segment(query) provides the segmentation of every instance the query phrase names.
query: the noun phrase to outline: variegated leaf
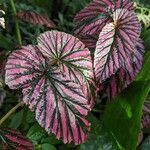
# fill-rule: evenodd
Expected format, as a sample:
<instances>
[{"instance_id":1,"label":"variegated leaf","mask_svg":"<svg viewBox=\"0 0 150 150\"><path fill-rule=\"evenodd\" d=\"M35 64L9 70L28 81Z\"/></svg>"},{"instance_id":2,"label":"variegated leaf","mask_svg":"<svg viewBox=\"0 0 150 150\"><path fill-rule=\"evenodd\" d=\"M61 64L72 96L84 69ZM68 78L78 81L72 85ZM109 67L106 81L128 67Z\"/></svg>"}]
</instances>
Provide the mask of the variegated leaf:
<instances>
[{"instance_id":1,"label":"variegated leaf","mask_svg":"<svg viewBox=\"0 0 150 150\"><path fill-rule=\"evenodd\" d=\"M25 137L18 131L10 129L2 128L0 128L0 149L3 150L33 150L32 142L30 141Z\"/></svg>"},{"instance_id":2,"label":"variegated leaf","mask_svg":"<svg viewBox=\"0 0 150 150\"><path fill-rule=\"evenodd\" d=\"M49 62L50 65L55 66L59 66L59 67L63 73L64 72L69 75L71 80L73 80L77 82L81 80L85 80L91 78L93 78L92 68L92 64L90 52L80 40L72 36L72 35L61 32L53 31L49 32L49 31L39 36L38 41L38 45L40 48L40 50L45 57L48 58Z\"/></svg>"},{"instance_id":3,"label":"variegated leaf","mask_svg":"<svg viewBox=\"0 0 150 150\"><path fill-rule=\"evenodd\" d=\"M33 81L40 76L43 71L42 69L45 62L45 61L41 55L40 52L36 51L34 47L30 45L26 47L24 47L23 46L21 50L14 51L9 57L5 67L6 72L5 75L5 83L8 84L11 89L16 89L23 88L21 87L28 85L26 84L31 84L32 82ZM32 67L33 66L35 67Z\"/></svg>"},{"instance_id":4,"label":"variegated leaf","mask_svg":"<svg viewBox=\"0 0 150 150\"><path fill-rule=\"evenodd\" d=\"M134 52L133 53L130 58L125 61L122 66L117 72L117 73L113 75L108 79L102 83L100 89L106 93L109 97L113 97L117 95L119 93L131 83L134 79L137 74L140 70L142 66L144 51L144 46L142 40L139 40L136 47L136 51Z\"/></svg>"},{"instance_id":5,"label":"variegated leaf","mask_svg":"<svg viewBox=\"0 0 150 150\"><path fill-rule=\"evenodd\" d=\"M111 75L115 74L125 61L135 50L135 44L136 44L140 34L140 25L136 16L131 12L125 9L117 9L113 14L113 22L106 25L102 30L99 36L99 38L96 47L94 62L95 72L96 79L101 83L111 76Z\"/></svg>"},{"instance_id":6,"label":"variegated leaf","mask_svg":"<svg viewBox=\"0 0 150 150\"><path fill-rule=\"evenodd\" d=\"M29 22L35 24L45 25L50 28L55 28L55 26L54 22L49 19L42 16L41 15L34 12L28 11L20 11L22 12L18 12L17 15L19 18L27 22Z\"/></svg>"},{"instance_id":7,"label":"variegated leaf","mask_svg":"<svg viewBox=\"0 0 150 150\"><path fill-rule=\"evenodd\" d=\"M92 67L90 55L89 50L85 48L83 43L82 43L77 39L70 35L55 31L47 32L41 35L38 40L40 45L35 47L31 46L24 47L20 50L15 51L10 55L6 64L6 75L5 79L10 88L22 88L23 96L23 101L28 105L30 109L34 111L36 115L36 118L40 125L45 128L48 133L54 133L58 139L62 139L64 143L73 141L76 145L77 144L84 142L87 137L87 134L90 129L90 124L85 118L85 117L90 109L89 99L90 91L86 81L82 79L92 73Z\"/></svg>"},{"instance_id":8,"label":"variegated leaf","mask_svg":"<svg viewBox=\"0 0 150 150\"><path fill-rule=\"evenodd\" d=\"M127 11L132 11L134 8L132 3L131 0L94 0L90 3L82 10L75 16L74 21L76 25L75 30L75 34L84 35L88 35L99 34L102 29L106 24L111 22L112 21L112 17L111 16L113 12L117 9L123 8L129 10Z\"/></svg>"}]
</instances>

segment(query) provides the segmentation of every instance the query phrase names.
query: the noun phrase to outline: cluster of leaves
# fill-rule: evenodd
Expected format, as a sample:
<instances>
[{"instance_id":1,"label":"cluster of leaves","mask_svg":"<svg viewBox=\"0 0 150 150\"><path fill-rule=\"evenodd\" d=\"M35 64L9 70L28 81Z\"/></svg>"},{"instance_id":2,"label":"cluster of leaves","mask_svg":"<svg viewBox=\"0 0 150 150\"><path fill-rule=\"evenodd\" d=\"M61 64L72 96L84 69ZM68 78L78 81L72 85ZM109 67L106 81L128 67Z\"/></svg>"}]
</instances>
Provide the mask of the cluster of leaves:
<instances>
[{"instance_id":1,"label":"cluster of leaves","mask_svg":"<svg viewBox=\"0 0 150 150\"><path fill-rule=\"evenodd\" d=\"M35 35L35 30L29 33L21 26L22 33L29 36L23 39L23 43L29 45L25 46L20 45L16 47L11 40L7 41L8 35L4 39L8 42L7 46L2 47L8 50L15 48L8 57L6 62L3 61L5 68L5 83L12 89L20 90L20 96L23 101L34 113L33 115L41 127L37 125L35 119L33 125L27 133L27 137L32 140L34 145L41 145L33 148L38 149L56 149L52 144L57 145L58 149L61 144L58 140L52 141L55 137L50 137L40 128L43 127L48 134L53 134L64 143L69 143L73 141L74 144L80 144L86 142L80 146L81 150L87 149L90 145L90 149L135 149L137 142L142 106L150 90L150 74L148 70L149 58L149 54L146 50L145 62L142 67L144 53L144 47L142 39L140 37L141 27L137 17L134 11L133 3L129 0L126 1L120 0L115 1L111 0L93 0L75 16L74 21L75 24L74 31L75 36L55 30L51 31L46 31L55 28L59 18L60 20L57 26L58 30L61 22L62 24L62 14L59 13L54 23L52 21L36 12L31 12L32 8L18 11L17 17L27 22L34 24L33 27L39 26ZM19 148L25 149L25 142L28 149L32 149L32 144L17 131L3 128L0 131L2 149L14 148L19 150ZM87 116L88 112L106 103L107 97L100 97L100 91L104 96L103 91L110 98L115 100L107 105L101 122L91 113ZM19 118L23 118L25 113L22 110L22 114ZM125 128L127 130L123 138L122 135ZM20 128L22 121L18 124L16 128ZM134 78L143 67L136 79ZM105 129L100 126L103 122ZM140 91L137 99L137 91ZM79 148L70 145L68 147ZM91 127L92 132L88 135ZM69 28L74 26L68 24ZM12 120L10 127L14 124ZM101 145L98 146L99 141L101 141ZM22 25L26 23L20 21ZM64 30L69 29L64 26ZM33 42L30 38L34 37ZM124 88L131 84L127 89ZM129 135L131 140L128 140ZM40 5L42 3L36 2ZM13 117L18 118L18 116Z\"/></svg>"},{"instance_id":2,"label":"cluster of leaves","mask_svg":"<svg viewBox=\"0 0 150 150\"><path fill-rule=\"evenodd\" d=\"M85 44L88 43L92 48L96 48L94 54L94 62L95 74L96 80L102 84L101 89L107 93L111 97L113 97L124 88L132 81L139 70L140 70L143 58L143 49L144 49L142 41L139 39L140 31L140 25L133 11L133 4L129 1L117 1L113 3L112 1L97 1L93 1L78 14L76 16L74 20L76 24L75 33L77 35L79 35L79 38L84 39ZM87 42L85 37L88 37Z\"/></svg>"}]
</instances>

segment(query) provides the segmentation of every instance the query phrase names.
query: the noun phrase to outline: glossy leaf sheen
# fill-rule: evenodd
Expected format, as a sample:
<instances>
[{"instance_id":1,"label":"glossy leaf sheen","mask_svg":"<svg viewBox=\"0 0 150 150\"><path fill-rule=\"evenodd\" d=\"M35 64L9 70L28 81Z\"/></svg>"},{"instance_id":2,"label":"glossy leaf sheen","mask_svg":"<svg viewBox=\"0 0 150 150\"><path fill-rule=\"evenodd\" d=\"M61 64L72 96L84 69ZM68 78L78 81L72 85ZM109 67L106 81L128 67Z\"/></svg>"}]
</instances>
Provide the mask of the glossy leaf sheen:
<instances>
[{"instance_id":1,"label":"glossy leaf sheen","mask_svg":"<svg viewBox=\"0 0 150 150\"><path fill-rule=\"evenodd\" d=\"M45 25L50 28L55 28L55 24L49 19L42 16L41 15L34 12L28 11L20 11L22 12L18 12L17 15L18 17L25 21L35 24Z\"/></svg>"},{"instance_id":2,"label":"glossy leaf sheen","mask_svg":"<svg viewBox=\"0 0 150 150\"><path fill-rule=\"evenodd\" d=\"M142 150L149 150L150 146L150 136L148 136L143 142L140 146L139 149Z\"/></svg>"},{"instance_id":3,"label":"glossy leaf sheen","mask_svg":"<svg viewBox=\"0 0 150 150\"><path fill-rule=\"evenodd\" d=\"M105 128L111 132L115 138L120 144L124 149L136 149L139 132L141 118L142 112L143 104L149 92L150 88L150 81L146 82L145 81L139 82L141 81L137 82L134 82L118 96L109 104L107 106L104 117L104 122ZM124 136L122 136L122 133L124 133ZM123 131L126 129L126 132ZM138 92L138 96L137 98L137 94Z\"/></svg>"},{"instance_id":4,"label":"glossy leaf sheen","mask_svg":"<svg viewBox=\"0 0 150 150\"><path fill-rule=\"evenodd\" d=\"M10 129L1 128L0 131L0 148L2 148L2 150L7 150L11 149L18 150L32 150L33 148L32 143L18 131Z\"/></svg>"},{"instance_id":5,"label":"glossy leaf sheen","mask_svg":"<svg viewBox=\"0 0 150 150\"><path fill-rule=\"evenodd\" d=\"M115 74L120 67L122 67L122 65L130 56L135 50L135 44L137 43L140 33L140 25L138 21L136 16L131 12L125 9L117 9L113 14L113 18L114 22L112 23L107 24L102 30L99 36L99 38L96 47L94 62L95 71L96 79L101 83L111 76L111 75Z\"/></svg>"},{"instance_id":6,"label":"glossy leaf sheen","mask_svg":"<svg viewBox=\"0 0 150 150\"><path fill-rule=\"evenodd\" d=\"M34 111L36 115L36 119L43 128L49 133L54 133L58 139L62 139L64 143L73 141L76 145L77 144L84 142L87 137L87 134L90 129L90 123L84 118L87 114L90 109L89 98L88 96L90 92L88 91L87 84L83 75L85 72L87 79L92 70L91 59L89 55L89 50L85 48L83 44L77 39L70 35L63 33L54 31L50 32L47 32L41 35L38 40L39 42L37 47L30 46L24 47L20 50L15 51L10 55L6 64L6 77L5 79L10 88L14 89L18 88L22 88L23 96L23 101L28 105L30 109ZM71 71L71 66L75 66L73 68ZM42 56L41 51L43 54Z\"/></svg>"}]
</instances>

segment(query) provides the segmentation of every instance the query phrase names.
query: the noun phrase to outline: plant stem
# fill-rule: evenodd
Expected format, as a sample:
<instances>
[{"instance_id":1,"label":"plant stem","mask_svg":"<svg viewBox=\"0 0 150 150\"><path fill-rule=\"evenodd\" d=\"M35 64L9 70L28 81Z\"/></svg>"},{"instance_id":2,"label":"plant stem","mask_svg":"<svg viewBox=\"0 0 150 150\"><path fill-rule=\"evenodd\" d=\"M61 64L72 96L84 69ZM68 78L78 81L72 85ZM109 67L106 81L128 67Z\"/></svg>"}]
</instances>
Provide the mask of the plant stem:
<instances>
[{"instance_id":1,"label":"plant stem","mask_svg":"<svg viewBox=\"0 0 150 150\"><path fill-rule=\"evenodd\" d=\"M12 9L15 21L16 34L18 39L18 42L21 46L22 44L22 40L20 31L19 26L18 20L17 17L17 13L14 1L12 0L10 0L10 2Z\"/></svg>"},{"instance_id":2,"label":"plant stem","mask_svg":"<svg viewBox=\"0 0 150 150\"><path fill-rule=\"evenodd\" d=\"M11 115L20 107L24 105L23 104L25 103L21 102L19 103L8 112L0 121L0 127L4 121Z\"/></svg>"}]
</instances>

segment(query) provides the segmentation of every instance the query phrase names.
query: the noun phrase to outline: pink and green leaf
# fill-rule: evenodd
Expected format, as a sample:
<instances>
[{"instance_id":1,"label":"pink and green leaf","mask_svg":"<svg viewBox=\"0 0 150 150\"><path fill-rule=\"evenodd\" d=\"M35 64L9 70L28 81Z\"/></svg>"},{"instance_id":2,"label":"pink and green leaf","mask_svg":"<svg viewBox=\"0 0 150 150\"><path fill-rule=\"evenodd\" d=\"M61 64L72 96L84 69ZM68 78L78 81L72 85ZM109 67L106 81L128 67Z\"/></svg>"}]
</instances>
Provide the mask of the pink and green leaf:
<instances>
[{"instance_id":1,"label":"pink and green leaf","mask_svg":"<svg viewBox=\"0 0 150 150\"><path fill-rule=\"evenodd\" d=\"M19 18L27 22L29 22L33 24L45 25L46 26L50 28L55 28L56 27L54 23L54 22L47 18L42 16L41 15L34 12L28 11L22 11L17 13L18 18Z\"/></svg>"},{"instance_id":2,"label":"pink and green leaf","mask_svg":"<svg viewBox=\"0 0 150 150\"><path fill-rule=\"evenodd\" d=\"M88 48L93 50L94 49L95 51L97 40L98 42L98 36L100 35L84 35L86 36L82 35L78 35L77 37L84 43L87 48L88 46Z\"/></svg>"},{"instance_id":3,"label":"pink and green leaf","mask_svg":"<svg viewBox=\"0 0 150 150\"><path fill-rule=\"evenodd\" d=\"M137 42L139 38L140 32L140 25L137 18L134 13L127 11L129 10L123 9L117 9L113 14L113 22L106 25L102 30L99 36L99 38L96 47L94 62L95 74L97 80L101 83L111 76L117 72L119 68L121 68L126 59L130 57L130 56L135 50L135 45Z\"/></svg>"},{"instance_id":4,"label":"pink and green leaf","mask_svg":"<svg viewBox=\"0 0 150 150\"><path fill-rule=\"evenodd\" d=\"M19 132L20 131L10 129L2 128L0 128L0 148L3 150L8 150L12 149L17 150L32 150L33 148L32 142L30 141Z\"/></svg>"},{"instance_id":5,"label":"pink and green leaf","mask_svg":"<svg viewBox=\"0 0 150 150\"><path fill-rule=\"evenodd\" d=\"M40 35L38 39L38 45L42 53L48 60L50 64L50 65L59 66L62 72L64 72L69 75L70 75L71 80L78 81L80 81L81 79L79 78L83 78L82 80L84 80L93 78L92 67L91 55L90 52L85 46L79 39L72 36L72 35L61 32L53 31L49 32L47 32L43 34Z\"/></svg>"},{"instance_id":6,"label":"pink and green leaf","mask_svg":"<svg viewBox=\"0 0 150 150\"><path fill-rule=\"evenodd\" d=\"M94 0L91 2L82 10L75 16L74 21L76 25L75 30L75 34L84 35L88 35L99 34L102 29L106 24L111 22L112 20L111 14L117 9L123 8L128 10L129 11L133 11L134 7L133 8L133 3L129 0L115 0L117 1L111 0Z\"/></svg>"},{"instance_id":7,"label":"pink and green leaf","mask_svg":"<svg viewBox=\"0 0 150 150\"><path fill-rule=\"evenodd\" d=\"M15 51L10 55L6 64L6 83L11 89L21 88L23 93L23 101L28 105L31 110L35 112L36 119L41 126L44 127L47 132L55 134L57 138L63 140L64 143L69 143L72 141L76 144L82 143L86 140L88 133L90 129L90 123L84 118L90 110L91 104L90 100L91 96L90 92L87 78L90 78L92 73L92 66L90 54L89 50L85 48L84 44L77 39L70 35L55 31L51 32L47 32L41 35L38 39L38 46L27 46Z\"/></svg>"},{"instance_id":8,"label":"pink and green leaf","mask_svg":"<svg viewBox=\"0 0 150 150\"><path fill-rule=\"evenodd\" d=\"M138 44L137 42L136 51L132 54L131 58L127 59L123 64L121 68L117 71L117 73L113 75L101 84L101 85L100 89L106 93L109 97L113 97L117 95L118 94L132 82L140 70L142 66L144 51L144 46L142 40L139 40Z\"/></svg>"}]
</instances>

